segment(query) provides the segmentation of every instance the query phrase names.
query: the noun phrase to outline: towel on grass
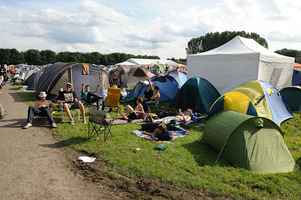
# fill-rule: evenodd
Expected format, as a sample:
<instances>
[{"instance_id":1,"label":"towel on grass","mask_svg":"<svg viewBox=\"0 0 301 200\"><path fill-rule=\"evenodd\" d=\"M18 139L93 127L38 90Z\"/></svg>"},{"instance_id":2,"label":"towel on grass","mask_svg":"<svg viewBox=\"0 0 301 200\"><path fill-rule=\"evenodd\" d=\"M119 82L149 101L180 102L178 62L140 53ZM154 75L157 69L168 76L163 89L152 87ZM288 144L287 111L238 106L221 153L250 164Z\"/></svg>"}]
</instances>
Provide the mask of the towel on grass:
<instances>
[{"instance_id":1,"label":"towel on grass","mask_svg":"<svg viewBox=\"0 0 301 200\"><path fill-rule=\"evenodd\" d=\"M129 123L128 121L122 118L116 118L112 123L112 125L121 124L125 124ZM143 119L133 119L131 123L134 123L143 122ZM109 121L113 119L107 119L105 120L109 120Z\"/></svg>"},{"instance_id":2,"label":"towel on grass","mask_svg":"<svg viewBox=\"0 0 301 200\"><path fill-rule=\"evenodd\" d=\"M188 132L180 131L168 131L171 135L172 136L172 140L182 137L186 136L187 135L186 133ZM131 132L132 134L137 136L143 138L150 140L154 140L148 135L146 135L141 132L143 131L135 130Z\"/></svg>"}]
</instances>

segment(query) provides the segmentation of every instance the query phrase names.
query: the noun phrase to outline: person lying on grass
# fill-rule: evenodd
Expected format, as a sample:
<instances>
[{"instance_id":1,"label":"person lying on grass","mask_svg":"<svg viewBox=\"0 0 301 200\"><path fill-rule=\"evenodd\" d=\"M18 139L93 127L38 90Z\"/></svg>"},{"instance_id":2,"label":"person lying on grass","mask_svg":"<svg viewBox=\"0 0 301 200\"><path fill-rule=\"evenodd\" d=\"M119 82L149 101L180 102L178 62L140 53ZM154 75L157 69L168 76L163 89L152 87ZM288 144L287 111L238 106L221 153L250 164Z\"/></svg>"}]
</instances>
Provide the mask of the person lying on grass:
<instances>
[{"instance_id":1,"label":"person lying on grass","mask_svg":"<svg viewBox=\"0 0 301 200\"><path fill-rule=\"evenodd\" d=\"M171 138L168 132L167 131L167 126L164 124L159 124L153 133L145 132L147 131L142 131L142 133L150 136L153 140L158 141L166 141L171 140Z\"/></svg>"},{"instance_id":2,"label":"person lying on grass","mask_svg":"<svg viewBox=\"0 0 301 200\"><path fill-rule=\"evenodd\" d=\"M192 114L193 113L192 109L189 108L185 111L187 112L181 113L183 112L179 111L179 114L173 117L165 117L168 118L170 120L174 119L178 119L180 121L185 123L191 120ZM164 119L166 118L162 118L160 119L154 120L151 118L150 117L151 122L155 123L159 122L163 122L164 124Z\"/></svg>"},{"instance_id":3,"label":"person lying on grass","mask_svg":"<svg viewBox=\"0 0 301 200\"><path fill-rule=\"evenodd\" d=\"M139 119L139 117L140 115L145 113L142 105L143 99L141 96L140 98L138 98L136 102L137 104L137 105L134 110L130 105L127 105L126 108L126 113L121 113L120 111L120 114L122 117L123 118L129 122L131 122L131 120L135 119Z\"/></svg>"}]
</instances>

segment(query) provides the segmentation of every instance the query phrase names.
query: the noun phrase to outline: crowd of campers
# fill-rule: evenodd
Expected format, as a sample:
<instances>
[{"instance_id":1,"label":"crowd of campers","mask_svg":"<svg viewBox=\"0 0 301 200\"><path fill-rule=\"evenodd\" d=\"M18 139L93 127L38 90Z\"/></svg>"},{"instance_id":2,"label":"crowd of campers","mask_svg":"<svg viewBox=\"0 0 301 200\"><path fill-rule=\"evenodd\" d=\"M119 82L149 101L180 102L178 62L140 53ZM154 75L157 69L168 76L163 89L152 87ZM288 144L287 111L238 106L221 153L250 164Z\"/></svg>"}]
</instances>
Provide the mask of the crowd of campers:
<instances>
[{"instance_id":1,"label":"crowd of campers","mask_svg":"<svg viewBox=\"0 0 301 200\"><path fill-rule=\"evenodd\" d=\"M202 141L219 153L216 161L222 156L235 166L259 173L269 173L290 172L298 168L283 140L283 134L280 128L281 123L294 117L292 111L301 113L301 71L299 65L294 63L294 59L271 52L252 40L237 36L232 40L218 48L200 54L188 55L187 60L187 67L168 60L155 60L133 59L107 67L102 65L96 65L84 63L57 63L41 67L15 66L8 69L11 74L11 80L13 84L24 84L26 90L35 91L35 96L40 99L35 106L29 107L27 123L24 128L32 127L34 115L46 116L52 128L57 126L51 114L52 109L59 109L62 114L66 112L71 124L75 124L73 109L78 110L81 114L83 123L89 123L89 130L88 137L103 136L103 141L113 134L109 128L113 125L141 122L146 122L141 125L141 130L133 130L132 134L152 141L171 140L186 136L192 126L199 126L204 127ZM106 113L116 109L119 117L114 119L108 119ZM90 107L88 121L85 117L86 106ZM169 103L168 109L164 109L159 105L165 102ZM201 119L203 123L208 120L205 124L200 124Z\"/></svg>"}]
</instances>

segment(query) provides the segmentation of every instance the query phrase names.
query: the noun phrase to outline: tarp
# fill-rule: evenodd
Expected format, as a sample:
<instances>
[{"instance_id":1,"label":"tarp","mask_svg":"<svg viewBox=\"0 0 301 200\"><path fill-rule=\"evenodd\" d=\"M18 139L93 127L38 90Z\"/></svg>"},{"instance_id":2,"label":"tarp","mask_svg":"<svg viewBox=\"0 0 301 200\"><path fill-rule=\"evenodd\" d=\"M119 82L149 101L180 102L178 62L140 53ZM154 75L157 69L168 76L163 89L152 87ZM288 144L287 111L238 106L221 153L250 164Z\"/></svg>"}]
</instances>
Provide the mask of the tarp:
<instances>
[{"instance_id":1,"label":"tarp","mask_svg":"<svg viewBox=\"0 0 301 200\"><path fill-rule=\"evenodd\" d=\"M294 62L294 58L280 55L273 52L263 47L254 40L236 36L232 40L221 46L206 52L193 55L188 55L187 60L188 71L187 72L188 78L196 76L199 76L204 78L211 82L222 95L229 92L238 86L248 81L255 80L262 80L271 84L280 90L281 89L291 85Z\"/></svg>"},{"instance_id":2,"label":"tarp","mask_svg":"<svg viewBox=\"0 0 301 200\"><path fill-rule=\"evenodd\" d=\"M189 108L193 109L194 112L198 112L207 113L212 105L220 96L219 92L216 89L210 82L203 78L199 77L193 77L186 81L186 82L181 88L175 96L170 106L172 107Z\"/></svg>"},{"instance_id":3,"label":"tarp","mask_svg":"<svg viewBox=\"0 0 301 200\"><path fill-rule=\"evenodd\" d=\"M282 89L280 92L282 96L285 100L290 109L294 111L301 111L301 87L299 86L290 86L292 87L287 87Z\"/></svg>"},{"instance_id":4,"label":"tarp","mask_svg":"<svg viewBox=\"0 0 301 200\"><path fill-rule=\"evenodd\" d=\"M111 79L108 73L103 70L99 67L88 63L89 70L89 74L83 74L83 70L84 66L82 63L56 63L45 69L44 73L41 76L38 82L36 91L35 95L37 98L41 91L45 91L47 94L47 99L51 99L55 100L59 93L60 88L65 89L65 84L70 81L73 85L73 91L75 91L79 99L81 96L81 92L82 82L89 86L93 89L100 83L100 89L95 93L98 95L102 95L103 90L107 90L111 83Z\"/></svg>"},{"instance_id":5,"label":"tarp","mask_svg":"<svg viewBox=\"0 0 301 200\"><path fill-rule=\"evenodd\" d=\"M282 173L294 171L299 168L292 157L282 137L280 128L272 121L263 117L256 117L235 112L236 111L226 111L218 114L211 118L207 123L204 129L204 134L202 140L212 148L219 153L230 163L237 167L243 168L256 173Z\"/></svg>"},{"instance_id":6,"label":"tarp","mask_svg":"<svg viewBox=\"0 0 301 200\"><path fill-rule=\"evenodd\" d=\"M255 105L258 116L265 117L270 119L274 121L278 126L284 121L293 117L292 113L279 92L275 87L270 84L263 81L259 81L250 81L241 85L233 90L235 92L239 92L245 94L252 102Z\"/></svg>"},{"instance_id":7,"label":"tarp","mask_svg":"<svg viewBox=\"0 0 301 200\"><path fill-rule=\"evenodd\" d=\"M222 111L232 110L237 112L254 116L258 116L255 106L249 98L245 95L239 92L228 92L217 99L212 106L209 111L208 116L209 118L218 113Z\"/></svg>"}]
</instances>

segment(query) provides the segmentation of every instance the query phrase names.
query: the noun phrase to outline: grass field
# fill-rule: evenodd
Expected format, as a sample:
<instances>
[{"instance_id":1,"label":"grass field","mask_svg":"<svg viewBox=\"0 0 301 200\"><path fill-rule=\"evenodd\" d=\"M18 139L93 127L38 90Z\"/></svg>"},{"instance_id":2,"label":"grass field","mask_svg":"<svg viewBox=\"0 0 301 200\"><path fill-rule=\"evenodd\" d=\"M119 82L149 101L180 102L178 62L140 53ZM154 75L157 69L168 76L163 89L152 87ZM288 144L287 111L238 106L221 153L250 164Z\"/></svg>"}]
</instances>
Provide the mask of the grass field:
<instances>
[{"instance_id":1,"label":"grass field","mask_svg":"<svg viewBox=\"0 0 301 200\"><path fill-rule=\"evenodd\" d=\"M140 178L156 181L162 183L168 183L179 189L183 188L196 190L200 192L200 196L221 197L233 199L301 199L301 170L290 173L278 174L255 174L243 169L235 168L221 157L215 166L214 163L218 154L201 142L203 132L202 128L195 127L200 124L206 124L206 120L191 125L192 129L189 134L185 137L174 140L170 143L163 143L169 147L164 151L155 150L158 143L140 138L131 134L131 131L140 129L141 124L135 124L115 125L111 128L114 137L110 137L105 143L95 138L87 141L88 124L84 124L76 119L73 127L65 113L66 122L61 122L59 111L53 115L58 125L58 129L53 129L53 133L65 146L78 151L84 151L93 152L99 155L98 160L104 163L106 167L101 169L101 174L107 174L113 178L131 181L131 179ZM301 167L301 121L300 114L294 113L294 118L282 123L281 128L285 135L284 139L294 159ZM34 101L32 93L20 92L20 95L26 99L31 105ZM134 149L138 147L142 149L138 153L134 153ZM109 113L112 117L116 117L117 113ZM189 197L188 193L183 192L183 196ZM168 103L162 105L168 108Z\"/></svg>"}]
</instances>

